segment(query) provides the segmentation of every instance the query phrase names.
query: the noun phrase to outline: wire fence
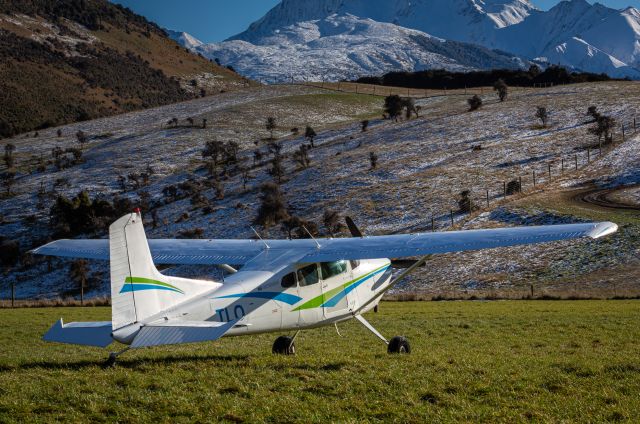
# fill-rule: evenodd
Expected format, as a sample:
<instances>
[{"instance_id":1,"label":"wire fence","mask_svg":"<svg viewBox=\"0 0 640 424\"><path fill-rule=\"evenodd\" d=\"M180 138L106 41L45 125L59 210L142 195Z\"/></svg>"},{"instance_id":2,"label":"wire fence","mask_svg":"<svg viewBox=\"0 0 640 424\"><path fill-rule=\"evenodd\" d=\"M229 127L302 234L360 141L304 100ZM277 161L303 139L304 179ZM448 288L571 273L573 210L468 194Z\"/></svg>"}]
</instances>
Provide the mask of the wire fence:
<instances>
[{"instance_id":1,"label":"wire fence","mask_svg":"<svg viewBox=\"0 0 640 424\"><path fill-rule=\"evenodd\" d=\"M611 132L610 139L606 143L602 140L598 143L585 146L582 150L570 155L563 155L557 156L537 166L533 166L526 172L516 173L507 178L499 178L489 184L485 184L486 188L480 191L467 190L465 197L469 200L458 204L469 205L468 209L451 209L445 213L436 214L432 215L429 229L433 232L457 226L455 222L479 210L490 210L495 206L504 202L513 196L533 193L556 181L574 175L594 162L603 157L629 138L634 136L638 130L636 117L624 118L615 131Z\"/></svg>"}]
</instances>

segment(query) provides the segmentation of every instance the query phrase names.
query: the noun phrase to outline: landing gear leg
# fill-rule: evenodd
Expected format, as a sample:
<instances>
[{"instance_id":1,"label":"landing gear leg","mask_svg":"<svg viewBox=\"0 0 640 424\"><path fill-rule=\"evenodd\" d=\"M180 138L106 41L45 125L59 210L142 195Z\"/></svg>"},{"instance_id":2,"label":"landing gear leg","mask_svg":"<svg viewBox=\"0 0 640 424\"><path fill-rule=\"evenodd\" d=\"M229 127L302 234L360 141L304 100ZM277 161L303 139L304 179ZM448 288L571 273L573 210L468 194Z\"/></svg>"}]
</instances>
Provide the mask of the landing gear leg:
<instances>
[{"instance_id":1,"label":"landing gear leg","mask_svg":"<svg viewBox=\"0 0 640 424\"><path fill-rule=\"evenodd\" d=\"M400 336L394 337L389 341L383 336L361 315L356 315L355 318L361 323L370 331L385 343L388 347L388 353L392 354L395 353L403 353L408 354L411 350L409 343L406 337Z\"/></svg>"},{"instance_id":2,"label":"landing gear leg","mask_svg":"<svg viewBox=\"0 0 640 424\"><path fill-rule=\"evenodd\" d=\"M109 355L108 359L104 362L105 367L112 367L116 364L117 357L126 352L131 348L129 346L121 351L117 352L111 352Z\"/></svg>"}]
</instances>

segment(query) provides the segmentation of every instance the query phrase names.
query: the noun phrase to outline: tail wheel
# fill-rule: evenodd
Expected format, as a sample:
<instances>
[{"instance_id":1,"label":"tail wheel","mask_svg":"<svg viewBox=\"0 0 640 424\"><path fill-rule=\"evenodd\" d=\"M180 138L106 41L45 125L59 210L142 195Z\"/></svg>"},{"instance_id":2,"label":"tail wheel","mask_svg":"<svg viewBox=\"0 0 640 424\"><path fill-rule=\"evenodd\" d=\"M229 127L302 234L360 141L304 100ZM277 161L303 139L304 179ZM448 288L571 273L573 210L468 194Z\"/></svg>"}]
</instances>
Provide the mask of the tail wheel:
<instances>
[{"instance_id":1,"label":"tail wheel","mask_svg":"<svg viewBox=\"0 0 640 424\"><path fill-rule=\"evenodd\" d=\"M272 351L274 354L285 355L295 355L295 345L292 337L284 336L279 336L275 341L273 345Z\"/></svg>"},{"instance_id":2,"label":"tail wheel","mask_svg":"<svg viewBox=\"0 0 640 424\"><path fill-rule=\"evenodd\" d=\"M391 339L388 345L388 354L408 354L411 352L411 348L409 342L407 338L403 336L396 336Z\"/></svg>"}]
</instances>

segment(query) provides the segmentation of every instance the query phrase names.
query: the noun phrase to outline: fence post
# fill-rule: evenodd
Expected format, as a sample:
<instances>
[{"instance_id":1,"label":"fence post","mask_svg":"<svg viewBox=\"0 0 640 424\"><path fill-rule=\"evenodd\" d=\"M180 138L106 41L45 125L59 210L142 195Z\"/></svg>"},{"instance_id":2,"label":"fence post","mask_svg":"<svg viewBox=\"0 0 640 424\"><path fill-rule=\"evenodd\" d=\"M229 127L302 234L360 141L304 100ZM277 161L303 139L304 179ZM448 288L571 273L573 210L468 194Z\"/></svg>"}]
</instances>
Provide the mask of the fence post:
<instances>
[{"instance_id":1,"label":"fence post","mask_svg":"<svg viewBox=\"0 0 640 424\"><path fill-rule=\"evenodd\" d=\"M578 156L576 153L574 158L575 160L575 169L577 172L578 168Z\"/></svg>"},{"instance_id":2,"label":"fence post","mask_svg":"<svg viewBox=\"0 0 640 424\"><path fill-rule=\"evenodd\" d=\"M487 208L491 207L490 206L490 202L489 191L487 188L486 193L486 198Z\"/></svg>"},{"instance_id":3,"label":"fence post","mask_svg":"<svg viewBox=\"0 0 640 424\"><path fill-rule=\"evenodd\" d=\"M522 180L522 176L519 176L519 192L522 193L523 189Z\"/></svg>"},{"instance_id":4,"label":"fence post","mask_svg":"<svg viewBox=\"0 0 640 424\"><path fill-rule=\"evenodd\" d=\"M552 174L552 164L550 163L549 162L548 167L549 180L551 180Z\"/></svg>"},{"instance_id":5,"label":"fence post","mask_svg":"<svg viewBox=\"0 0 640 424\"><path fill-rule=\"evenodd\" d=\"M11 308L14 308L15 304L15 283L12 283L11 286Z\"/></svg>"},{"instance_id":6,"label":"fence post","mask_svg":"<svg viewBox=\"0 0 640 424\"><path fill-rule=\"evenodd\" d=\"M633 124L634 128L634 134L636 130L636 117L634 116Z\"/></svg>"},{"instance_id":7,"label":"fence post","mask_svg":"<svg viewBox=\"0 0 640 424\"><path fill-rule=\"evenodd\" d=\"M453 210L450 210L450 214L451 224L452 228L454 225L454 214Z\"/></svg>"},{"instance_id":8,"label":"fence post","mask_svg":"<svg viewBox=\"0 0 640 424\"><path fill-rule=\"evenodd\" d=\"M431 231L434 232L435 232L435 220L432 214L431 221Z\"/></svg>"},{"instance_id":9,"label":"fence post","mask_svg":"<svg viewBox=\"0 0 640 424\"><path fill-rule=\"evenodd\" d=\"M507 185L506 181L503 181L503 198L506 199L507 195Z\"/></svg>"},{"instance_id":10,"label":"fence post","mask_svg":"<svg viewBox=\"0 0 640 424\"><path fill-rule=\"evenodd\" d=\"M81 306L84 306L84 282L81 281L80 288L80 300Z\"/></svg>"},{"instance_id":11,"label":"fence post","mask_svg":"<svg viewBox=\"0 0 640 424\"><path fill-rule=\"evenodd\" d=\"M587 149L587 153L588 165L590 162L590 147L588 147Z\"/></svg>"},{"instance_id":12,"label":"fence post","mask_svg":"<svg viewBox=\"0 0 640 424\"><path fill-rule=\"evenodd\" d=\"M561 160L561 172L563 175L565 166L565 161L563 157Z\"/></svg>"},{"instance_id":13,"label":"fence post","mask_svg":"<svg viewBox=\"0 0 640 424\"><path fill-rule=\"evenodd\" d=\"M534 169L532 173L533 177L533 186L536 187L536 174Z\"/></svg>"},{"instance_id":14,"label":"fence post","mask_svg":"<svg viewBox=\"0 0 640 424\"><path fill-rule=\"evenodd\" d=\"M626 141L625 140L625 127L623 122L622 127L622 142Z\"/></svg>"}]
</instances>

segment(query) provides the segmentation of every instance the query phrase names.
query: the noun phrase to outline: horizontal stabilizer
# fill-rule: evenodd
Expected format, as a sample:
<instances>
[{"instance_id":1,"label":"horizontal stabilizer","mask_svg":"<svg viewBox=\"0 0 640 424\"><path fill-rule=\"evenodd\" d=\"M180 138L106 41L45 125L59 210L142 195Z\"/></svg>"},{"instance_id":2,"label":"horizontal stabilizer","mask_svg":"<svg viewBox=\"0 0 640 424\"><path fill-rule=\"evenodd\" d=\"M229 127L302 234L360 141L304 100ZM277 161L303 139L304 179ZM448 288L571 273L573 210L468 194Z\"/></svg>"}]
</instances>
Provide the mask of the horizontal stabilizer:
<instances>
[{"instance_id":1,"label":"horizontal stabilizer","mask_svg":"<svg viewBox=\"0 0 640 424\"><path fill-rule=\"evenodd\" d=\"M142 327L131 345L134 348L202 342L217 340L223 336L238 322L235 320L227 323L200 321L196 322L184 321L169 322Z\"/></svg>"},{"instance_id":2,"label":"horizontal stabilizer","mask_svg":"<svg viewBox=\"0 0 640 424\"><path fill-rule=\"evenodd\" d=\"M112 330L112 325L111 321L103 322L73 322L65 325L61 319L55 323L43 337L44 341L88 346L105 347L111 344L113 340L111 336Z\"/></svg>"}]
</instances>

